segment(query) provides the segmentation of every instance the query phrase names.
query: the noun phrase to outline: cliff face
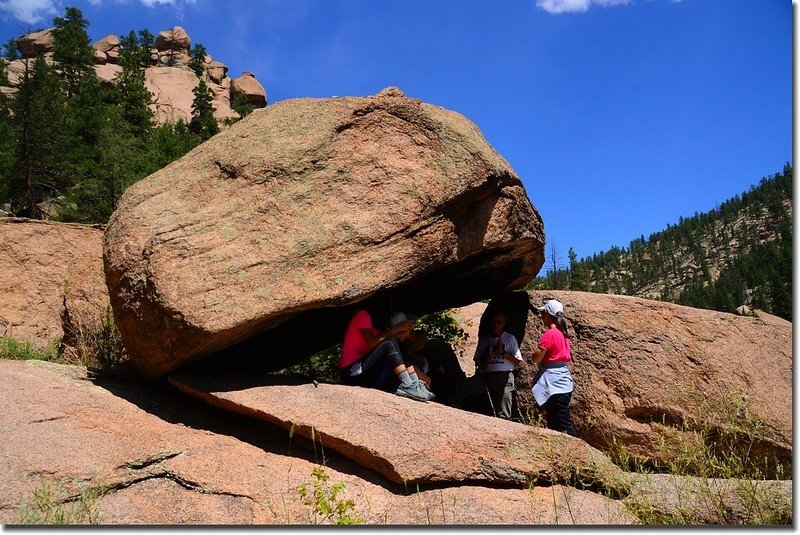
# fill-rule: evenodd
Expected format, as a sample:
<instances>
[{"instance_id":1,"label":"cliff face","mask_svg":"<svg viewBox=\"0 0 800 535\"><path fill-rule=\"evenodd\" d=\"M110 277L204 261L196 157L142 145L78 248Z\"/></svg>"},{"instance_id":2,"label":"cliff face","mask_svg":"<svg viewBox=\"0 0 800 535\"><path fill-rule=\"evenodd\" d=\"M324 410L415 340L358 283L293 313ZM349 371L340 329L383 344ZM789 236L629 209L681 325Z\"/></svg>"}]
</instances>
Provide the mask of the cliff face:
<instances>
[{"instance_id":1,"label":"cliff face","mask_svg":"<svg viewBox=\"0 0 800 535\"><path fill-rule=\"evenodd\" d=\"M141 65L145 72L145 85L153 96L150 106L155 115L154 120L159 123L183 121L188 123L191 119L193 95L192 91L202 79L212 92L215 118L224 125L224 120L240 118L239 114L231 108L231 102L240 95L250 105L257 108L266 106L267 98L264 88L251 72L246 72L234 79L228 76L228 66L206 54L203 63L203 67L199 76L190 66L191 38L183 28L178 26L158 33L146 65ZM25 62L40 55L51 61L53 52L53 28L21 36L18 40L18 47L23 57L9 62L0 63L8 76L10 86L2 89L11 94L19 84L25 70ZM119 63L121 42L117 35L111 34L92 44L95 56L95 71L102 84L115 87L122 69Z\"/></svg>"}]
</instances>

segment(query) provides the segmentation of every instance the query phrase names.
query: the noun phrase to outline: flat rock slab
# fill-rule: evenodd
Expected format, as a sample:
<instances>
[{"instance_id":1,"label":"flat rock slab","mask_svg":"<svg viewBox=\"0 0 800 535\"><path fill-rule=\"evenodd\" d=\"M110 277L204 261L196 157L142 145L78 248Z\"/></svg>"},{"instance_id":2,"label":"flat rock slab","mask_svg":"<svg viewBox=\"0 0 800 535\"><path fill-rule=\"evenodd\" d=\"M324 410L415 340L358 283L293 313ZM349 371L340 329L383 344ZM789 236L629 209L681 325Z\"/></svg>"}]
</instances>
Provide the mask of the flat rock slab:
<instances>
[{"instance_id":1,"label":"flat rock slab","mask_svg":"<svg viewBox=\"0 0 800 535\"><path fill-rule=\"evenodd\" d=\"M99 524L146 525L162 524L223 525L274 525L331 523L319 517L300 499L297 486L303 484L313 489L313 472L322 461L330 484L343 483L345 488L340 498L355 501L350 513L370 525L632 524L636 521L621 502L596 493L559 485L511 489L472 485L420 490L387 483L372 472L348 460L329 454L318 459L310 452L290 446L288 433L271 434L266 427L241 416L226 414L181 394L170 387L128 378L90 378L85 368L34 361L0 360L0 509L0 523L4 525L19 523L22 506L32 503L36 489L51 488L60 499L74 499L81 488L103 493L92 505ZM70 507L69 503L54 502L51 510Z\"/></svg>"},{"instance_id":2,"label":"flat rock slab","mask_svg":"<svg viewBox=\"0 0 800 535\"><path fill-rule=\"evenodd\" d=\"M455 483L476 482L522 486L538 480L557 481L579 479L586 487L614 488L621 478L621 471L602 453L582 441L561 433L472 413L435 403L423 403L373 389L329 384L288 384L285 376L254 377L234 374L226 375L177 372L169 376L169 381L181 390L227 410L255 417L289 429L378 472L391 481L408 484L443 482Z\"/></svg>"}]
</instances>

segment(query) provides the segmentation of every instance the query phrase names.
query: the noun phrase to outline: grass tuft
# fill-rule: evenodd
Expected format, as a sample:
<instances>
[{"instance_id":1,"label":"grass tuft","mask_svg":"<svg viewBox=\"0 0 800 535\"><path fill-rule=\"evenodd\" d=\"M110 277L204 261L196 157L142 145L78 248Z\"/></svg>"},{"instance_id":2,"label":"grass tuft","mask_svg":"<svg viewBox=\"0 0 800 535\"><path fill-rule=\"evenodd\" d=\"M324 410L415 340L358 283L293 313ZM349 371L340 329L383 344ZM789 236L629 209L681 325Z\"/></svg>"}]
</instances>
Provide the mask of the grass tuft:
<instances>
[{"instance_id":1,"label":"grass tuft","mask_svg":"<svg viewBox=\"0 0 800 535\"><path fill-rule=\"evenodd\" d=\"M55 361L58 355L58 343L52 342L42 349L36 348L30 341L24 340L18 340L9 336L2 336L0 339L0 358L15 360L32 360Z\"/></svg>"},{"instance_id":2,"label":"grass tuft","mask_svg":"<svg viewBox=\"0 0 800 535\"><path fill-rule=\"evenodd\" d=\"M41 477L31 498L19 504L18 519L20 524L35 525L58 525L99 524L99 516L96 510L96 504L102 493L94 489L86 488L78 489L76 493L70 493L70 484L65 481L51 481Z\"/></svg>"}]
</instances>

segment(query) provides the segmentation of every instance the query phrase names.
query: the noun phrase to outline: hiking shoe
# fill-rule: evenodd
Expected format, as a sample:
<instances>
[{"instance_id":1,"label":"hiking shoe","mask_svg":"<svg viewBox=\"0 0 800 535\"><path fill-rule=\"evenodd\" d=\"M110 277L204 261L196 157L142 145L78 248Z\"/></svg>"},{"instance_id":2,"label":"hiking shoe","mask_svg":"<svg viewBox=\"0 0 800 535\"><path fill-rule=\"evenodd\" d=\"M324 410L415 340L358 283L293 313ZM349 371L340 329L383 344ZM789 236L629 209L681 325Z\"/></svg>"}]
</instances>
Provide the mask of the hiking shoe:
<instances>
[{"instance_id":1,"label":"hiking shoe","mask_svg":"<svg viewBox=\"0 0 800 535\"><path fill-rule=\"evenodd\" d=\"M436 398L435 394L428 389L426 383L420 380L417 381L419 390L427 396L427 401L432 401Z\"/></svg>"},{"instance_id":2,"label":"hiking shoe","mask_svg":"<svg viewBox=\"0 0 800 535\"><path fill-rule=\"evenodd\" d=\"M400 385L397 390L396 394L403 397L407 397L413 399L424 402L428 400L428 397L423 390L419 388L417 381L408 385Z\"/></svg>"}]
</instances>

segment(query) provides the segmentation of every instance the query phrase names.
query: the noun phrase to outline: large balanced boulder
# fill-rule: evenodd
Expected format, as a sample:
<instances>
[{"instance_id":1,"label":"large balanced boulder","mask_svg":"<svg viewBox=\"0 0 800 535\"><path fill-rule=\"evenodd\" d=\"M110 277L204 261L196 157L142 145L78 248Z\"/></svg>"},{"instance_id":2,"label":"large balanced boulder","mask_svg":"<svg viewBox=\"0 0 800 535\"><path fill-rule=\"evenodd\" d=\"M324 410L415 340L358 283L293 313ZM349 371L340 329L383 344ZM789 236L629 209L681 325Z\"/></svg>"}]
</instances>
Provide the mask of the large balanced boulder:
<instances>
[{"instance_id":1,"label":"large balanced boulder","mask_svg":"<svg viewBox=\"0 0 800 535\"><path fill-rule=\"evenodd\" d=\"M172 28L161 32L156 36L155 43L155 48L160 51L181 51L188 52L190 49L191 39L185 29L179 26L176 26Z\"/></svg>"},{"instance_id":2,"label":"large balanced boulder","mask_svg":"<svg viewBox=\"0 0 800 535\"><path fill-rule=\"evenodd\" d=\"M563 301L572 336L574 388L572 413L581 437L600 449L623 448L631 455L662 462L679 451L705 451L707 445L696 441L729 439L747 445L767 475L778 475L777 466L782 465L785 473L790 473L792 457L792 324L777 317L747 317L626 296L560 291L515 292L490 303L510 310L510 330L522 340L521 347L525 360L516 388L521 411L531 410L535 405L530 390L535 368L529 361L543 328L539 315L529 312L529 305L540 305L547 296Z\"/></svg>"},{"instance_id":3,"label":"large balanced boulder","mask_svg":"<svg viewBox=\"0 0 800 535\"><path fill-rule=\"evenodd\" d=\"M94 326L103 319L109 305L102 264L102 229L84 225L50 222L17 218L0 218L0 289L0 334L29 342L39 349L62 343L66 328L85 327Z\"/></svg>"},{"instance_id":4,"label":"large balanced boulder","mask_svg":"<svg viewBox=\"0 0 800 535\"><path fill-rule=\"evenodd\" d=\"M514 170L485 140L475 125L459 114L407 97L394 87L371 97L287 100L255 112L170 165L127 189L105 233L104 262L114 315L133 366L148 378L162 375L191 360L237 345L229 358L246 356L274 370L338 341L357 302L386 291L401 297L408 309L423 311L464 305L527 283L543 265L543 225Z\"/></svg>"}]
</instances>

